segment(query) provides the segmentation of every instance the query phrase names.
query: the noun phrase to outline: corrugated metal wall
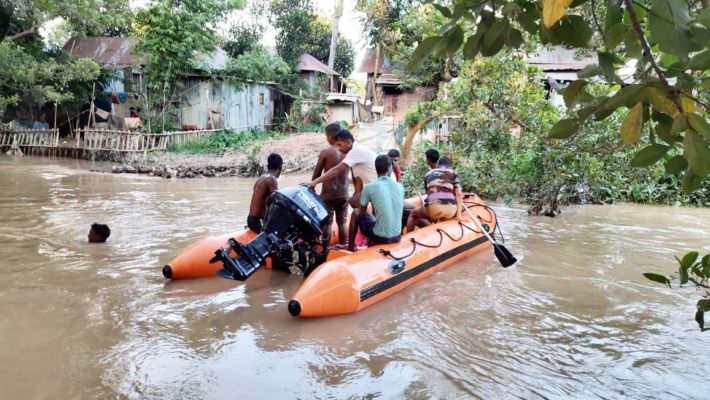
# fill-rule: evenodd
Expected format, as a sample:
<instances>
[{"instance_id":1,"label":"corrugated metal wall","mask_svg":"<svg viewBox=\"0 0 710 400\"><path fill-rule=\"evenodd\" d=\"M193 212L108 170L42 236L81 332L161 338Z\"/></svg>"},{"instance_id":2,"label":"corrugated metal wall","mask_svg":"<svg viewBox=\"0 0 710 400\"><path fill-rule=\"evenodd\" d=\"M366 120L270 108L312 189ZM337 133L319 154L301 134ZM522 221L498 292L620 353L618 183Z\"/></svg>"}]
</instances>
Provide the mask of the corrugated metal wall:
<instances>
[{"instance_id":1,"label":"corrugated metal wall","mask_svg":"<svg viewBox=\"0 0 710 400\"><path fill-rule=\"evenodd\" d=\"M180 111L180 120L183 128L210 129L213 123L215 128L225 128L240 131L253 127L258 128L266 128L272 124L274 112L274 103L268 85L245 83L238 87L219 80L208 81L200 78L187 80L186 87L191 88L185 92ZM209 109L212 113L212 122L210 118Z\"/></svg>"},{"instance_id":2,"label":"corrugated metal wall","mask_svg":"<svg viewBox=\"0 0 710 400\"><path fill-rule=\"evenodd\" d=\"M254 127L265 129L271 126L273 122L274 112L274 103L269 86L261 84L256 84L246 83L237 88L227 83L224 83L222 92L223 96L223 103L224 127L238 131Z\"/></svg>"}]
</instances>

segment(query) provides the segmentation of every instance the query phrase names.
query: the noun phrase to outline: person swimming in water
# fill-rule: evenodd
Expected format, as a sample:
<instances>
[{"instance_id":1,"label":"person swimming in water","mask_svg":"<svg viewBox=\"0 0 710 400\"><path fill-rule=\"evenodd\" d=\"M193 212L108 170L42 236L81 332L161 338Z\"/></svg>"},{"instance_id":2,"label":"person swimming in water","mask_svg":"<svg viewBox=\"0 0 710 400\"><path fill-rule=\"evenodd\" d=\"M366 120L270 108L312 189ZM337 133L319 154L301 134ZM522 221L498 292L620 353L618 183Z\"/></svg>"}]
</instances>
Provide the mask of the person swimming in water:
<instances>
[{"instance_id":1,"label":"person swimming in water","mask_svg":"<svg viewBox=\"0 0 710 400\"><path fill-rule=\"evenodd\" d=\"M93 223L91 226L88 236L88 243L105 243L109 236L111 232L109 227L105 224Z\"/></svg>"}]
</instances>

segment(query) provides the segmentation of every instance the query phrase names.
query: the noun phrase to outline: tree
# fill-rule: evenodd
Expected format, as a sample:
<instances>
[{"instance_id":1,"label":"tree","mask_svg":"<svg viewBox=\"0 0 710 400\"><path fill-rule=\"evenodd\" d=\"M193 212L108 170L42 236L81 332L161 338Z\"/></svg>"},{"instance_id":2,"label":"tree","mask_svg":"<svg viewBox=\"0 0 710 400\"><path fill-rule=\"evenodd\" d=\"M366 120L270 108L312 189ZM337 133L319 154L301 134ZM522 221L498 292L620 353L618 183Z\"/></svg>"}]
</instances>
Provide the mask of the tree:
<instances>
[{"instance_id":1,"label":"tree","mask_svg":"<svg viewBox=\"0 0 710 400\"><path fill-rule=\"evenodd\" d=\"M523 44L522 30L539 37L543 44L561 44L585 48L595 32L602 38L605 47L597 52L599 64L583 72L586 77L602 75L608 83L619 85L611 96L592 96L584 89L590 82L585 79L577 80L565 90L565 99L573 114L557 123L550 132L551 137L562 139L573 137L586 119L602 120L622 106L630 110L620 133L622 141L629 146L637 143L642 134L649 135L651 145L639 151L632 165L645 166L658 162L672 147L683 148L683 154L667 162L667 168L683 175L684 189L689 192L697 188L702 178L710 173L710 126L707 122L707 105L702 99L710 84L707 71L710 67L710 9L681 0L623 1L609 0L605 16L597 16L592 0L591 21L568 10L583 6L588 0L543 0L542 7L536 2L499 0L473 6L464 0L454 0L453 11L446 7L435 5L450 21L442 35L430 36L421 42L412 58L414 66L423 57L431 54L440 57L452 54L462 46L465 58L470 59L477 55L490 56L500 52L504 46L515 49ZM632 61L636 63L636 72L628 77L620 77L618 68ZM472 26L465 33L464 26Z\"/></svg>"},{"instance_id":2,"label":"tree","mask_svg":"<svg viewBox=\"0 0 710 400\"><path fill-rule=\"evenodd\" d=\"M245 13L240 20L231 27L226 41L223 46L224 50L228 53L230 57L235 59L242 54L247 52L259 45L266 28L263 18L259 18L263 12L263 1L257 0L249 0L244 8Z\"/></svg>"},{"instance_id":3,"label":"tree","mask_svg":"<svg viewBox=\"0 0 710 400\"><path fill-rule=\"evenodd\" d=\"M60 18L68 35L93 35L101 32L105 27L125 24L130 17L130 12L127 0L104 1L100 0L67 0L49 1L45 0L13 2L2 0L0 4L0 76L0 115L3 119L22 118L40 119L46 103L69 106L75 106L88 100L86 93L90 90L91 82L101 76L100 66L91 60L72 60L56 48L47 48L39 35L39 28L49 21ZM4 116L9 106L15 112Z\"/></svg>"},{"instance_id":4,"label":"tree","mask_svg":"<svg viewBox=\"0 0 710 400\"><path fill-rule=\"evenodd\" d=\"M180 78L203 66L199 65L197 54L203 59L214 51L219 39L214 27L224 20L228 13L242 5L241 0L159 0L148 8L139 11L136 16L134 26L135 32L139 39L136 46L136 51L146 65L148 78L147 86L149 99L156 104L162 120L162 128L165 128L165 118L181 89Z\"/></svg>"},{"instance_id":5,"label":"tree","mask_svg":"<svg viewBox=\"0 0 710 400\"><path fill-rule=\"evenodd\" d=\"M330 25L325 19L317 17L313 12L310 0L274 0L271 5L271 12L275 20L274 26L277 30L276 45L278 54L293 68L298 64L300 57L304 53L309 53L323 63L327 63L330 51L330 45L332 34L332 29ZM335 59L335 70L343 76L349 76L354 67L354 49L348 40L341 37L338 42Z\"/></svg>"},{"instance_id":6,"label":"tree","mask_svg":"<svg viewBox=\"0 0 710 400\"><path fill-rule=\"evenodd\" d=\"M544 0L540 2L527 0L496 0L478 3L465 0L453 0L450 8L439 4L434 5L448 20L439 34L423 39L412 56L412 65L416 66L425 56L446 57L461 49L466 60L480 55L487 57L497 54L505 47L515 49L524 45L526 34L537 38L544 44L558 44L587 49L593 41L602 47L596 51L599 63L580 72L582 78L570 84L563 93L569 114L550 128L550 138L567 139L579 136L580 129L588 120L603 121L620 109L628 109L619 133L619 138L627 147L645 143L629 164L634 167L648 167L662 159L668 172L682 176L682 189L688 193L695 191L710 172L710 124L708 120L708 102L710 86L710 2L675 0L606 0L606 9L598 7L594 0ZM696 252L689 262L681 262L680 279L687 282L687 271L696 269L704 273L706 262L696 263ZM601 76L613 89L599 96L589 90L593 78ZM698 303L696 319L702 328L702 314L710 308L707 297ZM621 75L622 66L633 66L633 73ZM660 275L647 274L647 278L661 282Z\"/></svg>"},{"instance_id":7,"label":"tree","mask_svg":"<svg viewBox=\"0 0 710 400\"><path fill-rule=\"evenodd\" d=\"M235 82L252 81L258 82L267 81L273 81L278 83L282 83L289 79L292 74L292 70L280 56L268 54L264 48L260 46L256 46L241 55L235 59L229 59L225 73Z\"/></svg>"}]
</instances>

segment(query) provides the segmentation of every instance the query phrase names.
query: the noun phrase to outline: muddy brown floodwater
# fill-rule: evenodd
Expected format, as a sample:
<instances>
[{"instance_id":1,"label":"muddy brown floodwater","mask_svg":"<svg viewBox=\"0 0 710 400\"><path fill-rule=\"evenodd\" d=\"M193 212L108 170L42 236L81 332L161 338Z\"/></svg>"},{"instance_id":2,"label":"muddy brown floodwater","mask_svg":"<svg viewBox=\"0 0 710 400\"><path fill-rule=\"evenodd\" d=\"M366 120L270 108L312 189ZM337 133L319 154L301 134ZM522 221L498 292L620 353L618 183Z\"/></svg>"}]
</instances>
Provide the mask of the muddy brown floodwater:
<instances>
[{"instance_id":1,"label":"muddy brown floodwater","mask_svg":"<svg viewBox=\"0 0 710 400\"><path fill-rule=\"evenodd\" d=\"M17 160L0 158L0 397L9 399L80 398L242 398L246 399L333 398L487 398L663 398L694 399L709 398L710 333L700 333L693 319L694 304L700 294L692 289L667 291L643 279L642 271L671 272L675 267L672 255L695 249L710 252L710 210L629 205L568 207L559 218L528 218L523 208L497 207L508 246L521 260L514 268L500 269L492 253L478 254L354 315L307 320L289 317L286 304L301 282L299 277L262 270L244 284L217 278L168 283L161 275L161 267L199 236L228 232L244 223L253 180L241 179L164 180L147 177L90 173L83 162L29 158ZM85 242L90 223L97 221L109 224L113 233L106 244L92 245ZM282 187L299 182L298 176L281 179Z\"/></svg>"}]
</instances>

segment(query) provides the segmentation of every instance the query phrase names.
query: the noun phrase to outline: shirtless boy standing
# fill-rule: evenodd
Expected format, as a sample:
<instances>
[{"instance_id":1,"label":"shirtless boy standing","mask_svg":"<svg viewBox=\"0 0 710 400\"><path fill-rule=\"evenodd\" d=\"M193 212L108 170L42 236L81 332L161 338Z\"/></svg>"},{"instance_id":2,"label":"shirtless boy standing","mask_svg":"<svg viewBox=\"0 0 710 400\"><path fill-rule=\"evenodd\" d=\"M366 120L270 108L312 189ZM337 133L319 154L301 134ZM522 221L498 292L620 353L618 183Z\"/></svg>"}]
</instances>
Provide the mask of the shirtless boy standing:
<instances>
[{"instance_id":1,"label":"shirtless boy standing","mask_svg":"<svg viewBox=\"0 0 710 400\"><path fill-rule=\"evenodd\" d=\"M338 229L339 244L343 245L347 243L347 238L346 223L348 207L348 187L349 183L348 174L348 170L344 171L331 180L322 182L322 189L320 195L328 210L329 216L329 220L332 221L334 214ZM326 139L331 146L321 151L314 172L311 180L315 180L323 174L340 163L345 157L334 144L334 135L341 129L338 124L332 123L325 128Z\"/></svg>"},{"instance_id":2,"label":"shirtless boy standing","mask_svg":"<svg viewBox=\"0 0 710 400\"><path fill-rule=\"evenodd\" d=\"M249 214L247 218L247 225L249 229L257 233L261 233L263 226L263 220L266 210L266 202L272 192L278 189L277 178L281 175L283 160L279 154L273 153L268 156L267 163L267 172L259 177L255 184L251 201Z\"/></svg>"}]
</instances>

